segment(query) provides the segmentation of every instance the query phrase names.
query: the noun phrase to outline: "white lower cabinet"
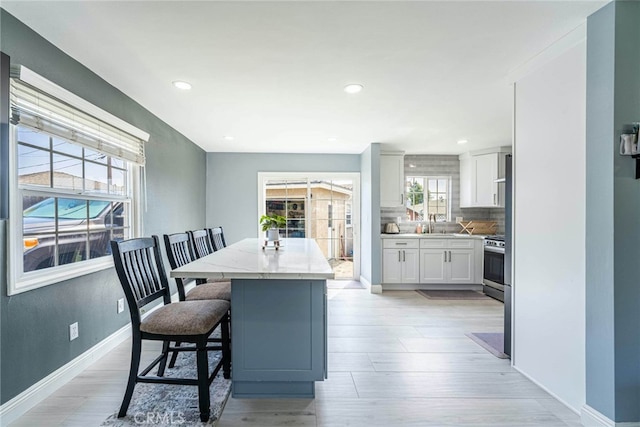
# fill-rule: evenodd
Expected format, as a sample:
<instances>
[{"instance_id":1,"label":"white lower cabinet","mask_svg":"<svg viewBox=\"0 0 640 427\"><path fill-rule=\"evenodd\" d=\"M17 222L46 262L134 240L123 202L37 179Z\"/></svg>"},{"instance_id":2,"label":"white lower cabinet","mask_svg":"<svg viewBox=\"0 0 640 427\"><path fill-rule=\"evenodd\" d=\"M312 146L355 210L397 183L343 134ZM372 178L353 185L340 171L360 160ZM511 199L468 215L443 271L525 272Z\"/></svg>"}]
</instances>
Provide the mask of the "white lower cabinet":
<instances>
[{"instance_id":1,"label":"white lower cabinet","mask_svg":"<svg viewBox=\"0 0 640 427\"><path fill-rule=\"evenodd\" d=\"M445 251L438 249L424 249L420 251L420 283L446 283L445 263Z\"/></svg>"},{"instance_id":2,"label":"white lower cabinet","mask_svg":"<svg viewBox=\"0 0 640 427\"><path fill-rule=\"evenodd\" d=\"M456 239L420 239L420 283L431 284L435 283L442 284L472 284L477 283L475 254L476 250L476 239L454 238Z\"/></svg>"},{"instance_id":3,"label":"white lower cabinet","mask_svg":"<svg viewBox=\"0 0 640 427\"><path fill-rule=\"evenodd\" d=\"M383 239L383 283L399 284L482 284L482 241L478 239L458 237L456 238L429 238Z\"/></svg>"},{"instance_id":4,"label":"white lower cabinet","mask_svg":"<svg viewBox=\"0 0 640 427\"><path fill-rule=\"evenodd\" d=\"M420 263L419 256L419 243L417 239L383 239L383 283L419 283L419 267Z\"/></svg>"}]
</instances>

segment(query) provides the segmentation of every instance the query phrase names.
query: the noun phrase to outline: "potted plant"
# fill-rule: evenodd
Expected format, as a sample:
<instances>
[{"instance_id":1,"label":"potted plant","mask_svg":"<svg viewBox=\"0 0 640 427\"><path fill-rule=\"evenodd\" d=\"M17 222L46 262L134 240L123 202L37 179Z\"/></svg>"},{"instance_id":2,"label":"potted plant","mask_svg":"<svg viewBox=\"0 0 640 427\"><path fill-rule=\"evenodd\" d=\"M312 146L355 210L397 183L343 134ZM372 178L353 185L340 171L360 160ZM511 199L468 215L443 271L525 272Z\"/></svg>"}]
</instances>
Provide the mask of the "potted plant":
<instances>
[{"instance_id":1,"label":"potted plant","mask_svg":"<svg viewBox=\"0 0 640 427\"><path fill-rule=\"evenodd\" d=\"M271 214L269 215L262 215L260 218L259 223L262 227L262 231L266 231L268 241L279 241L279 228L286 226L286 218L282 216L275 214Z\"/></svg>"}]
</instances>

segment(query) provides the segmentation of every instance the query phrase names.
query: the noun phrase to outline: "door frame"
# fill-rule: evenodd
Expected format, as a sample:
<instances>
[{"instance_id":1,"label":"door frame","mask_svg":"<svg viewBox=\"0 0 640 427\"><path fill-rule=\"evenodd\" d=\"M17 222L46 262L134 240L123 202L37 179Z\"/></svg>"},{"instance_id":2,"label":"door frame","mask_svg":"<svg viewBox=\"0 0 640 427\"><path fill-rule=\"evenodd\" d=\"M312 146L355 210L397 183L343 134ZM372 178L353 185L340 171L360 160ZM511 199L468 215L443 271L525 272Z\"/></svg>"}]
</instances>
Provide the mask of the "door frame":
<instances>
[{"instance_id":1,"label":"door frame","mask_svg":"<svg viewBox=\"0 0 640 427\"><path fill-rule=\"evenodd\" d=\"M352 212L353 240L353 246L354 250L353 257L353 276L352 280L359 280L360 274L360 194L360 172L355 172L258 172L258 217L265 215L266 193L265 181L279 179L285 180L307 179L307 202L309 198L310 189L309 184L311 180L351 180L353 183L353 192L351 208ZM259 237L263 233L259 223L256 230ZM309 223L308 218L305 217L305 228Z\"/></svg>"}]
</instances>

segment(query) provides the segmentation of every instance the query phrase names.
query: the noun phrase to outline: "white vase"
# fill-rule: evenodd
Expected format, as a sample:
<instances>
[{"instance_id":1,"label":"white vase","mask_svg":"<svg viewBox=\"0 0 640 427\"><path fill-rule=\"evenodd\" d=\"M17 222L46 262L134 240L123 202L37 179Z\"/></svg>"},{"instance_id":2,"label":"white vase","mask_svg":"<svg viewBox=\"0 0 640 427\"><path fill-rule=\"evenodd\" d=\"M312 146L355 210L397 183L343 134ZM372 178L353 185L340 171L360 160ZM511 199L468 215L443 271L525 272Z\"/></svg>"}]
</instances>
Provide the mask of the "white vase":
<instances>
[{"instance_id":1,"label":"white vase","mask_svg":"<svg viewBox=\"0 0 640 427\"><path fill-rule=\"evenodd\" d=\"M267 240L270 241L278 241L279 239L279 229L277 228L271 228L273 229L268 229L266 233L267 233Z\"/></svg>"}]
</instances>

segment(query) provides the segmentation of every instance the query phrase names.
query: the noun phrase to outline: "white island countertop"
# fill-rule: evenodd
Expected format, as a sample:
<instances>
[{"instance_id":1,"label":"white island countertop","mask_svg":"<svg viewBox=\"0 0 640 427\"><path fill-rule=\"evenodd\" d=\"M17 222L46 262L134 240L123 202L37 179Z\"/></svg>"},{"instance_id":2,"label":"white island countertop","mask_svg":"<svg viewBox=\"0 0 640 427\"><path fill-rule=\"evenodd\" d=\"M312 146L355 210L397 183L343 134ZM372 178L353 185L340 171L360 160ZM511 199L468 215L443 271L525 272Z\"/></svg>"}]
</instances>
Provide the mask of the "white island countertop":
<instances>
[{"instance_id":1,"label":"white island countertop","mask_svg":"<svg viewBox=\"0 0 640 427\"><path fill-rule=\"evenodd\" d=\"M271 247L261 249L265 239L250 238L243 240L195 261L171 271L169 276L185 278L226 279L334 279L334 274L330 266L315 240L303 238L281 239L281 246L278 251Z\"/></svg>"}]
</instances>

